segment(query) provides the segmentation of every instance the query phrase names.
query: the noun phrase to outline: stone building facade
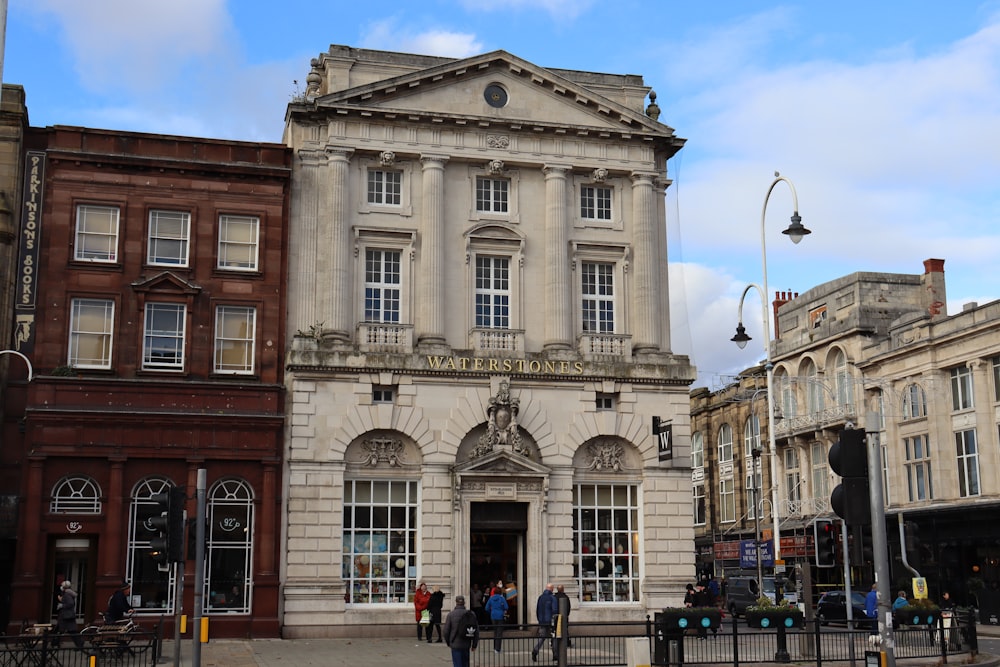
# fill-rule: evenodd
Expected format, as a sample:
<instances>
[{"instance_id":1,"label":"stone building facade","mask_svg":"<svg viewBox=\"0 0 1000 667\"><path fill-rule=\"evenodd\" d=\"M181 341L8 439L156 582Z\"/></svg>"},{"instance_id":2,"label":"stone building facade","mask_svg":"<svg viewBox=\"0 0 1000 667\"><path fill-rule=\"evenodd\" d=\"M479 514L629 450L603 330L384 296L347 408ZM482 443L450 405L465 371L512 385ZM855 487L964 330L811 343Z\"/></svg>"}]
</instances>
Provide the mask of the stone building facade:
<instances>
[{"instance_id":1,"label":"stone building facade","mask_svg":"<svg viewBox=\"0 0 1000 667\"><path fill-rule=\"evenodd\" d=\"M531 623L534 600L549 580L564 584L573 599L575 620L639 619L682 598L684 584L692 578L687 387L696 375L687 358L670 353L665 214L666 162L684 143L659 120L654 95L638 76L546 69L502 51L459 60L333 46L312 62L304 94L288 108L285 141L294 152L289 257L288 424L285 449L284 636L295 637L386 632L415 622L411 596L420 581L441 586L448 599L503 580L519 589L514 619ZM659 417L664 434L653 436L653 417Z\"/></svg>"},{"instance_id":2,"label":"stone building facade","mask_svg":"<svg viewBox=\"0 0 1000 667\"><path fill-rule=\"evenodd\" d=\"M1000 311L997 303L967 305L960 314L948 315L943 259L928 259L921 274L854 273L798 294L776 293L776 337L772 343L778 455L779 521L782 528L782 553L786 561L809 569L814 596L826 589L843 587L842 568L816 568L811 527L816 518L837 519L830 507L830 493L840 479L829 470L828 450L849 423L866 430L880 445L893 588L909 588L910 573L902 558L927 578L932 597L947 589L963 603L975 604L995 616L1000 610L1000 554L996 549L1000 488L989 471L999 463L997 408L1000 402ZM703 388L692 392L693 473L700 566L717 574L739 571L738 548L732 540L753 540L752 506L738 481L749 478L747 446L753 412L763 424L767 416L748 399L767 387L760 367L748 370L732 385L711 393ZM854 585L868 585L873 574L870 531L852 528L848 552ZM765 465L762 478L765 499L769 496L772 481ZM720 452L731 452L729 468L720 459ZM730 492L723 481L728 475L737 491ZM762 522L771 523L765 502ZM733 496L733 508L721 506ZM900 525L907 540L900 542Z\"/></svg>"}]
</instances>

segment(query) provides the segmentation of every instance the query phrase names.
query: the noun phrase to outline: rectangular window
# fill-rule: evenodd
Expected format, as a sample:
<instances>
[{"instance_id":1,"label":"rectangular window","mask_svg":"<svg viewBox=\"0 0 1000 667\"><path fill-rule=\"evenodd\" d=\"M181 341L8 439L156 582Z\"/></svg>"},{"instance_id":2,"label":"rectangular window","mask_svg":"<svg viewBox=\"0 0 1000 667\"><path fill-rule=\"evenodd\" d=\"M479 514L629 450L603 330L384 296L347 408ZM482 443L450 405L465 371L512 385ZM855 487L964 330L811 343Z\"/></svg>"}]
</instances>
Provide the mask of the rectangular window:
<instances>
[{"instance_id":1,"label":"rectangular window","mask_svg":"<svg viewBox=\"0 0 1000 667\"><path fill-rule=\"evenodd\" d=\"M611 410L615 409L615 394L599 393L596 396L596 409L600 411Z\"/></svg>"},{"instance_id":2,"label":"rectangular window","mask_svg":"<svg viewBox=\"0 0 1000 667\"><path fill-rule=\"evenodd\" d=\"M784 449L785 469L786 469L785 480L786 497L791 507L798 508L801 503L801 476L799 468L799 458L797 450L791 447ZM798 513L799 509L795 509L793 513Z\"/></svg>"},{"instance_id":3,"label":"rectangular window","mask_svg":"<svg viewBox=\"0 0 1000 667\"><path fill-rule=\"evenodd\" d=\"M142 369L157 370L184 370L184 353L186 309L185 305L162 303L146 303L145 310L143 356Z\"/></svg>"},{"instance_id":4,"label":"rectangular window","mask_svg":"<svg viewBox=\"0 0 1000 667\"><path fill-rule=\"evenodd\" d=\"M723 424L720 428L718 438L718 458L720 463L733 461L734 457L732 427L728 424Z\"/></svg>"},{"instance_id":5,"label":"rectangular window","mask_svg":"<svg viewBox=\"0 0 1000 667\"><path fill-rule=\"evenodd\" d=\"M92 368L107 369L111 367L111 359L114 323L114 302L110 299L72 299L70 319L68 365L75 368Z\"/></svg>"},{"instance_id":6,"label":"rectangular window","mask_svg":"<svg viewBox=\"0 0 1000 667\"><path fill-rule=\"evenodd\" d=\"M582 286L582 328L584 332L609 333L615 333L614 265L609 263L583 262L581 274Z\"/></svg>"},{"instance_id":7,"label":"rectangular window","mask_svg":"<svg viewBox=\"0 0 1000 667\"><path fill-rule=\"evenodd\" d=\"M374 403L393 403L394 397L394 388L391 386L374 385L373 387L372 398Z\"/></svg>"},{"instance_id":8,"label":"rectangular window","mask_svg":"<svg viewBox=\"0 0 1000 667\"><path fill-rule=\"evenodd\" d=\"M368 249L365 255L365 307L364 318L365 322L396 323L400 322L401 270L401 252L395 251Z\"/></svg>"},{"instance_id":9,"label":"rectangular window","mask_svg":"<svg viewBox=\"0 0 1000 667\"><path fill-rule=\"evenodd\" d=\"M756 509L760 502L760 495L762 487L762 479L759 464L760 459L751 456L745 457L746 474L745 475L745 486L747 509L746 517L749 519L755 518Z\"/></svg>"},{"instance_id":10,"label":"rectangular window","mask_svg":"<svg viewBox=\"0 0 1000 667\"><path fill-rule=\"evenodd\" d=\"M694 525L704 525L706 521L705 484L694 484L692 496L693 504Z\"/></svg>"},{"instance_id":11,"label":"rectangular window","mask_svg":"<svg viewBox=\"0 0 1000 667\"><path fill-rule=\"evenodd\" d=\"M74 258L79 261L114 263L118 260L119 208L115 207L84 205L79 205L77 209L77 216L75 238L75 253Z\"/></svg>"},{"instance_id":12,"label":"rectangular window","mask_svg":"<svg viewBox=\"0 0 1000 667\"><path fill-rule=\"evenodd\" d=\"M372 170L367 171L367 200L369 204L392 206L401 206L402 180L402 171Z\"/></svg>"},{"instance_id":13,"label":"rectangular window","mask_svg":"<svg viewBox=\"0 0 1000 667\"><path fill-rule=\"evenodd\" d=\"M692 458L692 468L702 468L704 465L704 437L701 431L697 431L692 436L691 454Z\"/></svg>"},{"instance_id":14,"label":"rectangular window","mask_svg":"<svg viewBox=\"0 0 1000 667\"><path fill-rule=\"evenodd\" d=\"M344 487L344 500L342 576L347 585L348 603L353 604L407 603L416 591L418 573L419 541L417 516L419 505L417 481L394 480L390 481L360 480L347 480Z\"/></svg>"},{"instance_id":15,"label":"rectangular window","mask_svg":"<svg viewBox=\"0 0 1000 667\"><path fill-rule=\"evenodd\" d=\"M829 494L828 484L829 480L828 452L826 447L820 443L813 443L810 447L810 456L812 464L812 498L827 498Z\"/></svg>"},{"instance_id":16,"label":"rectangular window","mask_svg":"<svg viewBox=\"0 0 1000 667\"><path fill-rule=\"evenodd\" d=\"M640 601L639 578L639 485L621 484L588 484L574 485L573 508L574 564L574 569L583 602L609 602L620 603Z\"/></svg>"},{"instance_id":17,"label":"rectangular window","mask_svg":"<svg viewBox=\"0 0 1000 667\"><path fill-rule=\"evenodd\" d=\"M482 328L509 329L510 324L510 280L509 257L476 256L475 294L475 327Z\"/></svg>"},{"instance_id":18,"label":"rectangular window","mask_svg":"<svg viewBox=\"0 0 1000 667\"><path fill-rule=\"evenodd\" d=\"M189 259L189 244L190 214L185 212L153 210L149 215L147 262L152 265L187 266Z\"/></svg>"},{"instance_id":19,"label":"rectangular window","mask_svg":"<svg viewBox=\"0 0 1000 667\"><path fill-rule=\"evenodd\" d=\"M930 454L927 435L918 435L913 437L904 439L905 454L906 458L905 469L910 502L933 500L933 492Z\"/></svg>"},{"instance_id":20,"label":"rectangular window","mask_svg":"<svg viewBox=\"0 0 1000 667\"><path fill-rule=\"evenodd\" d=\"M234 215L219 215L219 226L218 269L255 271L258 267L259 235L260 219L256 216Z\"/></svg>"},{"instance_id":21,"label":"rectangular window","mask_svg":"<svg viewBox=\"0 0 1000 667\"><path fill-rule=\"evenodd\" d=\"M490 213L501 213L505 214L509 212L509 180L504 178L498 178L476 177L476 211Z\"/></svg>"},{"instance_id":22,"label":"rectangular window","mask_svg":"<svg viewBox=\"0 0 1000 667\"><path fill-rule=\"evenodd\" d=\"M733 479L721 479L719 490L720 506L720 521L724 523L729 522L733 522L736 520L735 501L735 487Z\"/></svg>"},{"instance_id":23,"label":"rectangular window","mask_svg":"<svg viewBox=\"0 0 1000 667\"><path fill-rule=\"evenodd\" d=\"M953 404L953 411L964 410L974 408L972 374L971 370L967 365L962 367L952 368L950 372Z\"/></svg>"},{"instance_id":24,"label":"rectangular window","mask_svg":"<svg viewBox=\"0 0 1000 667\"><path fill-rule=\"evenodd\" d=\"M609 187L583 186L581 189L581 218L589 220L610 221L612 215L611 211L612 207L612 189Z\"/></svg>"},{"instance_id":25,"label":"rectangular window","mask_svg":"<svg viewBox=\"0 0 1000 667\"><path fill-rule=\"evenodd\" d=\"M994 402L1000 402L1000 356L993 356L991 359L994 394Z\"/></svg>"},{"instance_id":26,"label":"rectangular window","mask_svg":"<svg viewBox=\"0 0 1000 667\"><path fill-rule=\"evenodd\" d=\"M218 306L216 310L214 372L226 374L252 374L254 370L256 309L252 307L234 306Z\"/></svg>"},{"instance_id":27,"label":"rectangular window","mask_svg":"<svg viewBox=\"0 0 1000 667\"><path fill-rule=\"evenodd\" d=\"M955 432L955 437L958 468L959 493L960 497L970 497L980 495L978 454L976 432L974 428L966 431Z\"/></svg>"}]
</instances>

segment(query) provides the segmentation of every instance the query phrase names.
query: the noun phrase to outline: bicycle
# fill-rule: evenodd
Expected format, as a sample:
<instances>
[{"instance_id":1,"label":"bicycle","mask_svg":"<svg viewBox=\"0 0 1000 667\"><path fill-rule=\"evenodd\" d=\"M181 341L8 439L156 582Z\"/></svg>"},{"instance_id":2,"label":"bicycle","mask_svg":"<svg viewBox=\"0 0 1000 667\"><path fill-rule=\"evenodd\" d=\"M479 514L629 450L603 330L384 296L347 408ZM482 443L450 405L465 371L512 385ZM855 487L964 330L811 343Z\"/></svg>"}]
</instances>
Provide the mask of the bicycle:
<instances>
[{"instance_id":1,"label":"bicycle","mask_svg":"<svg viewBox=\"0 0 1000 667\"><path fill-rule=\"evenodd\" d=\"M104 659L119 660L134 653L130 646L133 639L137 633L141 632L141 627L132 620L131 616L127 616L121 620L108 622L104 613L100 611L100 620L82 629L80 633L86 643L88 643L95 654Z\"/></svg>"}]
</instances>

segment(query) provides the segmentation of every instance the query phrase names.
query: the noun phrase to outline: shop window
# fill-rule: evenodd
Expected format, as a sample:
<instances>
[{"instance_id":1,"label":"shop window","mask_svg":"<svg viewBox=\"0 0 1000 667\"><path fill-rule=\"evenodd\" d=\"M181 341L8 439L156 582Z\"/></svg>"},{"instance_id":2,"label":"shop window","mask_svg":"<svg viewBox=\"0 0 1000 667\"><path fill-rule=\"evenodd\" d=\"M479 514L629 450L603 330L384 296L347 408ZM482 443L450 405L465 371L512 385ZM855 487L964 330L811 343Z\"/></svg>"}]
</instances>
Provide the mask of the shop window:
<instances>
[{"instance_id":1,"label":"shop window","mask_svg":"<svg viewBox=\"0 0 1000 667\"><path fill-rule=\"evenodd\" d=\"M90 477L77 476L63 478L53 487L50 509L50 513L81 514L99 515L102 511L101 492L96 482Z\"/></svg>"},{"instance_id":2,"label":"shop window","mask_svg":"<svg viewBox=\"0 0 1000 667\"><path fill-rule=\"evenodd\" d=\"M161 572L151 554L150 540L159 535L159 531L150 525L149 519L160 515L160 506L152 499L155 495L168 492L173 485L170 480L162 478L148 478L138 483L133 491L129 516L129 531L127 549L126 579L132 583L132 604L138 614L173 614L176 582L173 568L166 572Z\"/></svg>"},{"instance_id":3,"label":"shop window","mask_svg":"<svg viewBox=\"0 0 1000 667\"><path fill-rule=\"evenodd\" d=\"M248 614L252 608L253 574L252 560L254 529L253 495L251 487L243 480L230 479L217 482L209 492L207 510L205 595L207 612L213 614Z\"/></svg>"},{"instance_id":4,"label":"shop window","mask_svg":"<svg viewBox=\"0 0 1000 667\"><path fill-rule=\"evenodd\" d=\"M574 572L583 602L625 603L639 601L639 486L632 484L602 484L582 483L574 486L573 500Z\"/></svg>"}]
</instances>

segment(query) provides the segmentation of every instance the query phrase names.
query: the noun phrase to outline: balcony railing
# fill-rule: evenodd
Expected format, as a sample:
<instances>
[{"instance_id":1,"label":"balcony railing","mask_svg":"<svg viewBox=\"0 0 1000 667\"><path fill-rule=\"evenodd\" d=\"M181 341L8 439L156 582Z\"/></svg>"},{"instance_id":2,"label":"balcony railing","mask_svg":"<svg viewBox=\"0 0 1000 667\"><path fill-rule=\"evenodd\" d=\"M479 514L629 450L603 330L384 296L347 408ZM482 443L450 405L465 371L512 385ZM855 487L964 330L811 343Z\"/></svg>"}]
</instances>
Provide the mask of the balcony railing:
<instances>
[{"instance_id":1,"label":"balcony railing","mask_svg":"<svg viewBox=\"0 0 1000 667\"><path fill-rule=\"evenodd\" d=\"M815 412L799 415L783 415L780 421L775 425L775 433L777 437L791 436L801 432L817 430L838 423L856 419L857 413L855 406L851 405L837 405Z\"/></svg>"},{"instance_id":2,"label":"balcony railing","mask_svg":"<svg viewBox=\"0 0 1000 667\"><path fill-rule=\"evenodd\" d=\"M480 353L524 353L524 330L477 328L470 331L470 343L473 350Z\"/></svg>"},{"instance_id":3,"label":"balcony railing","mask_svg":"<svg viewBox=\"0 0 1000 667\"><path fill-rule=\"evenodd\" d=\"M409 353L413 352L413 326L408 324L386 323L358 323L357 338L359 349L363 352L378 352Z\"/></svg>"},{"instance_id":4,"label":"balcony railing","mask_svg":"<svg viewBox=\"0 0 1000 667\"><path fill-rule=\"evenodd\" d=\"M578 352L587 359L610 359L617 360L630 358L632 354L631 343L631 336L605 333L592 333L588 332L580 335L578 339Z\"/></svg>"}]
</instances>

